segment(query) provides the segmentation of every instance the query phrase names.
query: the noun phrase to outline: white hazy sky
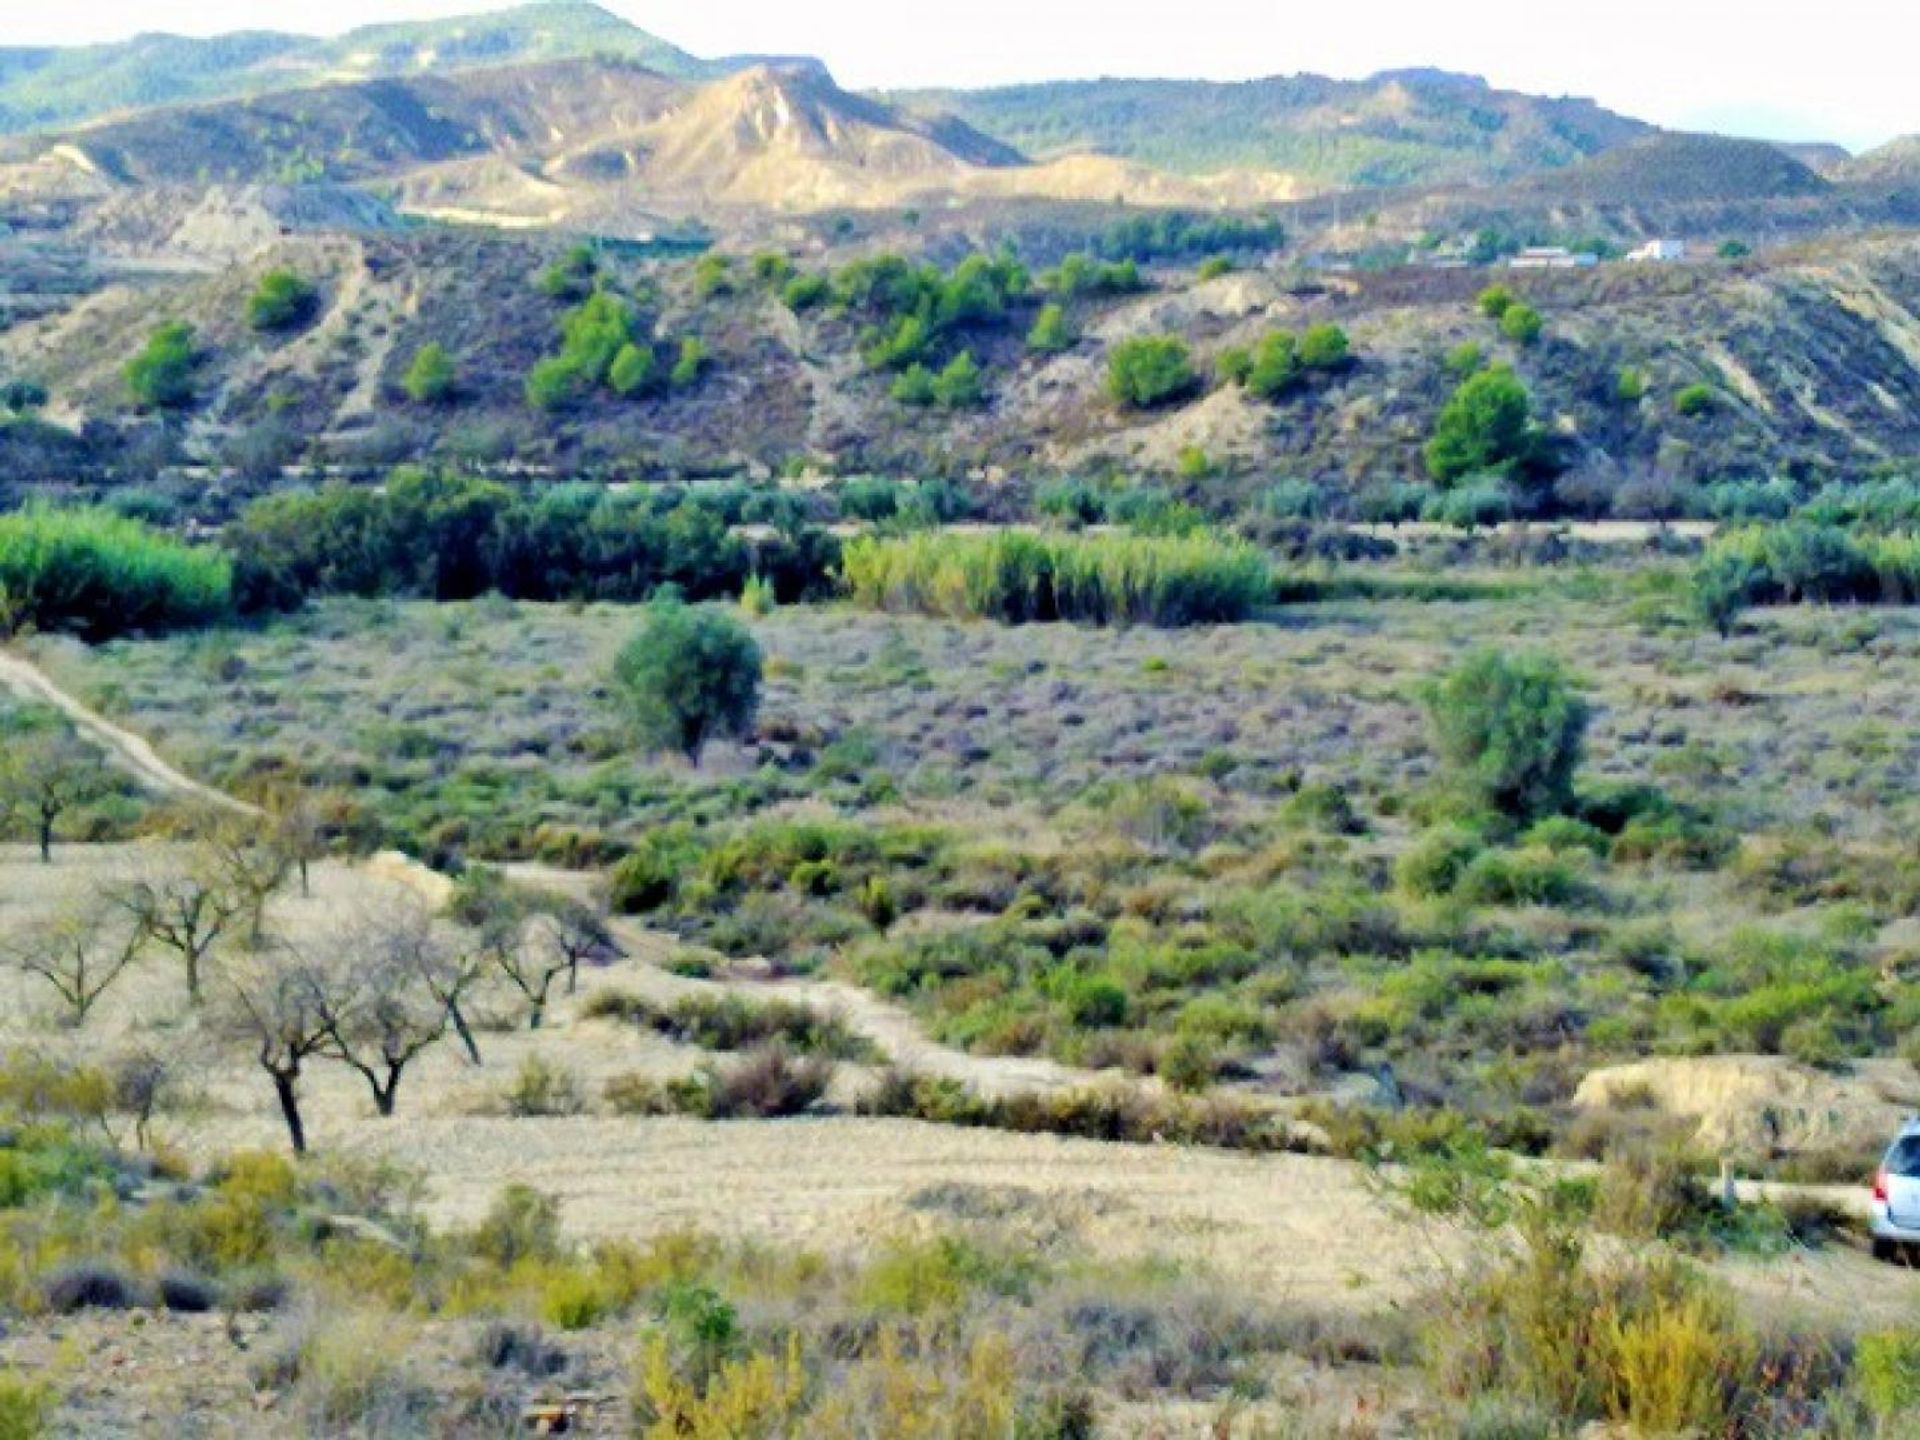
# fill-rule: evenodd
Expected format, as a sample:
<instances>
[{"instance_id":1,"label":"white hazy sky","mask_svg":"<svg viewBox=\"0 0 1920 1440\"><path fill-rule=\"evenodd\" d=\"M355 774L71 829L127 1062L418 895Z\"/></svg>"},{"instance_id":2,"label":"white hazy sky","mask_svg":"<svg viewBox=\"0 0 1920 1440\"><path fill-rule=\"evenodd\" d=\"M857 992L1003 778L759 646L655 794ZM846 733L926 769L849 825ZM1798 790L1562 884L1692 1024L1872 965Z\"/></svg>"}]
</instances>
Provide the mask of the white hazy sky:
<instances>
[{"instance_id":1,"label":"white hazy sky","mask_svg":"<svg viewBox=\"0 0 1920 1440\"><path fill-rule=\"evenodd\" d=\"M1661 123L1794 139L1832 139L1858 149L1920 128L1920 89L1912 78L1920 45L1920 0L1584 0L1159 0L611 0L606 7L698 54L765 51L817 54L848 86L963 85L1093 75L1167 75L1232 79L1304 70L1353 77L1392 66L1431 65L1483 74L1497 85L1543 93L1588 95L1613 108ZM501 6L483 0L227 0L0 0L0 46L109 40L148 29L207 35L240 27L330 33L373 21L450 15Z\"/></svg>"}]
</instances>

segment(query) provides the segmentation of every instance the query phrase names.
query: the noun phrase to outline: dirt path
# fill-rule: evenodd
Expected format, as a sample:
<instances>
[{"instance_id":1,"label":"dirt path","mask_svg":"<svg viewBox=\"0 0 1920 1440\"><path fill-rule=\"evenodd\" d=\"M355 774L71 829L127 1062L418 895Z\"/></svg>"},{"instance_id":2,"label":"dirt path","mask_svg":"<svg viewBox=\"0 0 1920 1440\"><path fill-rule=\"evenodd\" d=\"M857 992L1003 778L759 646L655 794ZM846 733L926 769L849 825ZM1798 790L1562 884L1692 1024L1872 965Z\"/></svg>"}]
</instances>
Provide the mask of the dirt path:
<instances>
[{"instance_id":1,"label":"dirt path","mask_svg":"<svg viewBox=\"0 0 1920 1440\"><path fill-rule=\"evenodd\" d=\"M258 816L259 809L187 776L160 757L148 741L102 716L64 691L33 663L15 652L0 649L0 683L28 700L48 704L63 713L82 736L108 751L109 757L145 786L161 794L191 798L236 813Z\"/></svg>"},{"instance_id":2,"label":"dirt path","mask_svg":"<svg viewBox=\"0 0 1920 1440\"><path fill-rule=\"evenodd\" d=\"M859 987L836 981L794 979L766 980L688 977L672 973L668 966L681 945L674 937L628 921L614 920L611 927L626 953L641 962L630 986L645 999L667 1003L691 995L733 995L759 1001L780 997L836 1014L895 1064L914 1073L957 1080L990 1097L1076 1087L1094 1083L1113 1074L1068 1066L1044 1058L973 1055L928 1038L911 1013ZM590 895L598 876L531 865L509 865L505 871L519 882L582 899Z\"/></svg>"}]
</instances>

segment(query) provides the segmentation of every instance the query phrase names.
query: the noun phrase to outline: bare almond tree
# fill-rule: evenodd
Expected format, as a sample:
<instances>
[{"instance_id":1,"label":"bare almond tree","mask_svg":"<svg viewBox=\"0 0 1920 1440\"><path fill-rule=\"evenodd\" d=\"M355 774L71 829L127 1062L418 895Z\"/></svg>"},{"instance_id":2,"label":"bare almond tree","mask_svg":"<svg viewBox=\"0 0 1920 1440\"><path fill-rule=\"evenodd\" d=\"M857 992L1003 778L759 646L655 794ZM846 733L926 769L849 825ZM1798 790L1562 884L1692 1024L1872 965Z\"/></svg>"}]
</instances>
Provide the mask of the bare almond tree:
<instances>
[{"instance_id":1,"label":"bare almond tree","mask_svg":"<svg viewBox=\"0 0 1920 1440\"><path fill-rule=\"evenodd\" d=\"M286 882L295 862L276 842L271 826L257 817L235 815L209 818L203 821L205 855L223 884L241 898L241 938L248 947L259 947L265 940L265 914L268 903Z\"/></svg>"},{"instance_id":2,"label":"bare almond tree","mask_svg":"<svg viewBox=\"0 0 1920 1440\"><path fill-rule=\"evenodd\" d=\"M311 899L311 866L329 853L329 831L327 811L322 795L294 786L284 786L269 792L264 802L271 843L297 874L302 899Z\"/></svg>"},{"instance_id":3,"label":"bare almond tree","mask_svg":"<svg viewBox=\"0 0 1920 1440\"><path fill-rule=\"evenodd\" d=\"M16 934L5 949L15 968L48 984L66 1006L69 1024L82 1026L103 994L133 967L146 944L146 935L114 907L91 902Z\"/></svg>"},{"instance_id":4,"label":"bare almond tree","mask_svg":"<svg viewBox=\"0 0 1920 1440\"><path fill-rule=\"evenodd\" d=\"M216 855L204 849L194 853L185 864L156 862L147 874L111 892L112 897L151 942L177 955L182 964L190 1003L197 1006L202 1002L205 965L215 948L249 909L250 893L242 889Z\"/></svg>"},{"instance_id":5,"label":"bare almond tree","mask_svg":"<svg viewBox=\"0 0 1920 1440\"><path fill-rule=\"evenodd\" d=\"M328 938L326 963L319 970L316 1000L327 1039L321 1053L353 1069L368 1083L378 1115L389 1118L394 1112L399 1085L408 1066L445 1036L455 1011L464 965L423 905L397 896L393 903L350 922Z\"/></svg>"},{"instance_id":6,"label":"bare almond tree","mask_svg":"<svg viewBox=\"0 0 1920 1440\"><path fill-rule=\"evenodd\" d=\"M286 948L263 944L239 956L229 956L223 966L216 1026L231 1042L249 1051L271 1082L295 1155L305 1155L308 1147L299 1089L307 1062L323 1053L329 1040L324 1008L320 1001L321 985L313 967L302 957Z\"/></svg>"},{"instance_id":7,"label":"bare almond tree","mask_svg":"<svg viewBox=\"0 0 1920 1440\"><path fill-rule=\"evenodd\" d=\"M541 1028L555 983L575 963L567 953L550 943L540 943L535 920L541 912L540 899L493 870L475 867L462 880L449 910L456 920L472 929L484 965L526 999L529 1029Z\"/></svg>"},{"instance_id":8,"label":"bare almond tree","mask_svg":"<svg viewBox=\"0 0 1920 1440\"><path fill-rule=\"evenodd\" d=\"M604 966L618 961L624 954L603 911L598 907L578 900L558 899L540 903L531 927L531 943L547 946L565 962L568 995L577 993L579 971L582 964Z\"/></svg>"}]
</instances>

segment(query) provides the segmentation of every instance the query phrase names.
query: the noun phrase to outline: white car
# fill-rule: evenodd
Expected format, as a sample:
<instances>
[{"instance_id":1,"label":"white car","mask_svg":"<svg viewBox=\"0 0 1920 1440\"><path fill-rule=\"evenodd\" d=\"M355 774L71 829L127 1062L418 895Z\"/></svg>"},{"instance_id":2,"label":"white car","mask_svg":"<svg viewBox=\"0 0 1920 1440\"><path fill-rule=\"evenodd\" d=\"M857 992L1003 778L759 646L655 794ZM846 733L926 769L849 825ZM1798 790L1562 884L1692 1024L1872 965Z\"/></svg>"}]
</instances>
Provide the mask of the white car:
<instances>
[{"instance_id":1,"label":"white car","mask_svg":"<svg viewBox=\"0 0 1920 1440\"><path fill-rule=\"evenodd\" d=\"M1890 1146L1873 1180L1871 1212L1871 1230L1874 1255L1883 1259L1893 1258L1902 1252L1920 1251L1920 1118L1906 1124Z\"/></svg>"}]
</instances>

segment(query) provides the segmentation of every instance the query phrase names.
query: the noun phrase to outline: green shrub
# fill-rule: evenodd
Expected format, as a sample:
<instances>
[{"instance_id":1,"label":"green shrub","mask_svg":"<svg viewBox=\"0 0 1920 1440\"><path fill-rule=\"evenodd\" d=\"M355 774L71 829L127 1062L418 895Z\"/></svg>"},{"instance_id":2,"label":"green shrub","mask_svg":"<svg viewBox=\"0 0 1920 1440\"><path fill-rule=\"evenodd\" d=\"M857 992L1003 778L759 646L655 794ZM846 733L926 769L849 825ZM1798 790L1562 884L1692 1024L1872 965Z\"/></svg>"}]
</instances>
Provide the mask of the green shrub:
<instances>
[{"instance_id":1,"label":"green shrub","mask_svg":"<svg viewBox=\"0 0 1920 1440\"><path fill-rule=\"evenodd\" d=\"M1674 394L1673 403L1676 413L1685 418L1696 418L1710 413L1717 408L1719 401L1718 393L1712 386L1702 383L1694 383L1683 387Z\"/></svg>"},{"instance_id":2,"label":"green shrub","mask_svg":"<svg viewBox=\"0 0 1920 1440\"><path fill-rule=\"evenodd\" d=\"M830 281L826 277L810 274L795 276L785 284L781 292L782 303L796 313L804 312L824 303L831 297L832 289Z\"/></svg>"},{"instance_id":3,"label":"green shrub","mask_svg":"<svg viewBox=\"0 0 1920 1440\"><path fill-rule=\"evenodd\" d=\"M1481 370L1485 363L1485 352L1483 346L1475 341L1463 341L1448 350L1442 360L1443 368L1458 379L1464 379Z\"/></svg>"},{"instance_id":4,"label":"green shrub","mask_svg":"<svg viewBox=\"0 0 1920 1440\"><path fill-rule=\"evenodd\" d=\"M0 1440L40 1440L50 1433L56 1398L52 1389L43 1383L29 1380L9 1370L0 1370Z\"/></svg>"},{"instance_id":5,"label":"green shrub","mask_svg":"<svg viewBox=\"0 0 1920 1440\"><path fill-rule=\"evenodd\" d=\"M1276 399L1286 394L1301 381L1303 366L1296 337L1289 332L1280 331L1265 336L1253 350L1242 381L1249 393L1264 399ZM1232 362L1232 369L1240 369L1237 360Z\"/></svg>"},{"instance_id":6,"label":"green shrub","mask_svg":"<svg viewBox=\"0 0 1920 1440\"><path fill-rule=\"evenodd\" d=\"M939 372L932 383L932 399L942 408L952 410L978 407L984 403L985 392L981 369L969 351L962 351Z\"/></svg>"},{"instance_id":7,"label":"green shrub","mask_svg":"<svg viewBox=\"0 0 1920 1440\"><path fill-rule=\"evenodd\" d=\"M613 676L642 739L656 748L677 750L696 766L706 743L713 737L744 738L750 734L758 711L763 664L760 649L743 625L725 611L711 607L690 607L675 601L659 601L650 606L642 626L617 656Z\"/></svg>"},{"instance_id":8,"label":"green shrub","mask_svg":"<svg viewBox=\"0 0 1920 1440\"><path fill-rule=\"evenodd\" d=\"M0 516L0 626L29 624L41 629L69 629L93 641L133 630L154 630L204 624L226 613L233 597L232 564L215 550L185 545L138 522L105 509L32 507Z\"/></svg>"},{"instance_id":9,"label":"green shrub","mask_svg":"<svg viewBox=\"0 0 1920 1440\"><path fill-rule=\"evenodd\" d=\"M577 1079L573 1073L537 1055L529 1055L517 1070L505 1097L507 1113L517 1118L543 1118L578 1114L584 1107L584 1099Z\"/></svg>"},{"instance_id":10,"label":"green shrub","mask_svg":"<svg viewBox=\"0 0 1920 1440\"><path fill-rule=\"evenodd\" d=\"M1108 393L1122 406L1135 409L1149 409L1168 405L1188 397L1200 384L1185 342L1174 336L1141 336L1119 341L1109 353L1107 383Z\"/></svg>"},{"instance_id":11,"label":"green shrub","mask_svg":"<svg viewBox=\"0 0 1920 1440\"><path fill-rule=\"evenodd\" d=\"M1062 305L1056 302L1049 302L1040 309L1026 339L1027 347L1034 352L1045 354L1062 353L1072 348L1077 338Z\"/></svg>"},{"instance_id":12,"label":"green shrub","mask_svg":"<svg viewBox=\"0 0 1920 1440\"><path fill-rule=\"evenodd\" d=\"M261 332L274 333L292 330L306 323L318 308L318 291L312 283L291 269L277 268L263 275L246 303L246 320L251 329Z\"/></svg>"},{"instance_id":13,"label":"green shrub","mask_svg":"<svg viewBox=\"0 0 1920 1440\"><path fill-rule=\"evenodd\" d=\"M1395 866L1395 882L1409 894L1429 898L1452 894L1468 868L1484 851L1486 842L1477 834L1461 827L1447 826L1428 831L1400 856Z\"/></svg>"},{"instance_id":14,"label":"green shrub","mask_svg":"<svg viewBox=\"0 0 1920 1440\"><path fill-rule=\"evenodd\" d=\"M419 404L441 404L454 397L458 383L457 369L445 347L436 342L429 342L416 352L403 377L402 386L409 398Z\"/></svg>"},{"instance_id":15,"label":"green shrub","mask_svg":"<svg viewBox=\"0 0 1920 1440\"><path fill-rule=\"evenodd\" d=\"M1132 1005L1124 987L1105 977L1091 976L1079 978L1069 989L1065 997L1068 1016L1074 1025L1084 1028L1108 1028L1125 1025Z\"/></svg>"},{"instance_id":16,"label":"green shrub","mask_svg":"<svg viewBox=\"0 0 1920 1440\"><path fill-rule=\"evenodd\" d=\"M1536 343L1543 332L1544 320L1540 313L1532 307L1521 303L1516 303L1507 307L1501 314L1499 321L1502 334L1511 341L1524 346Z\"/></svg>"},{"instance_id":17,"label":"green shrub","mask_svg":"<svg viewBox=\"0 0 1920 1440\"><path fill-rule=\"evenodd\" d=\"M1002 620L1010 623L1060 621L1102 624L1138 623L1171 626L1229 622L1246 618L1272 594L1268 562L1250 547L1200 536L1184 537L1038 535L1006 531L988 535L926 533L900 537L861 537L846 543L841 561L845 583L856 602L874 609Z\"/></svg>"},{"instance_id":18,"label":"green shrub","mask_svg":"<svg viewBox=\"0 0 1920 1440\"><path fill-rule=\"evenodd\" d=\"M674 389L684 389L696 384L712 365L712 358L704 341L697 337L689 336L681 340L675 361L669 373L668 382Z\"/></svg>"},{"instance_id":19,"label":"green shrub","mask_svg":"<svg viewBox=\"0 0 1920 1440\"><path fill-rule=\"evenodd\" d=\"M592 292L597 280L599 268L597 255L592 245L583 244L575 246L544 269L536 279L536 288L548 298L575 301L583 300Z\"/></svg>"},{"instance_id":20,"label":"green shrub","mask_svg":"<svg viewBox=\"0 0 1920 1440\"><path fill-rule=\"evenodd\" d=\"M607 373L607 384L615 394L625 397L643 393L656 383L657 358L652 347L629 342L622 345L615 354Z\"/></svg>"},{"instance_id":21,"label":"green shrub","mask_svg":"<svg viewBox=\"0 0 1920 1440\"><path fill-rule=\"evenodd\" d=\"M1861 1336L1856 1344L1854 1361L1857 1387L1870 1410L1880 1419L1891 1422L1920 1413L1920 1330L1875 1331Z\"/></svg>"},{"instance_id":22,"label":"green shrub","mask_svg":"<svg viewBox=\"0 0 1920 1440\"><path fill-rule=\"evenodd\" d=\"M504 1271L523 1261L553 1261L561 1257L563 1248L558 1204L550 1197L520 1182L504 1185L468 1241L473 1253Z\"/></svg>"},{"instance_id":23,"label":"green shrub","mask_svg":"<svg viewBox=\"0 0 1920 1440\"><path fill-rule=\"evenodd\" d=\"M1495 812L1522 822L1565 811L1573 801L1573 780L1579 764L1589 711L1555 660L1542 654L1508 654L1488 648L1475 652L1426 693L1426 705L1436 744L1448 779L1463 795Z\"/></svg>"},{"instance_id":24,"label":"green shrub","mask_svg":"<svg viewBox=\"0 0 1920 1440\"><path fill-rule=\"evenodd\" d=\"M1499 320L1517 301L1511 290L1503 284L1494 284L1482 290L1476 298L1476 306L1488 319Z\"/></svg>"},{"instance_id":25,"label":"green shrub","mask_svg":"<svg viewBox=\"0 0 1920 1440\"><path fill-rule=\"evenodd\" d=\"M890 397L898 403L917 408L932 406L935 398L935 382L933 373L923 364L917 362L910 365L897 376L889 388Z\"/></svg>"},{"instance_id":26,"label":"green shrub","mask_svg":"<svg viewBox=\"0 0 1920 1440\"><path fill-rule=\"evenodd\" d=\"M1353 362L1349 338L1342 328L1329 322L1312 325L1301 334L1298 345L1298 359L1306 369L1329 371L1343 369Z\"/></svg>"},{"instance_id":27,"label":"green shrub","mask_svg":"<svg viewBox=\"0 0 1920 1440\"><path fill-rule=\"evenodd\" d=\"M1493 905L1563 905L1576 897L1581 889L1576 871L1550 850L1512 850L1487 851L1475 857L1460 876L1453 893L1466 903Z\"/></svg>"},{"instance_id":28,"label":"green shrub","mask_svg":"<svg viewBox=\"0 0 1920 1440\"><path fill-rule=\"evenodd\" d=\"M194 328L186 323L177 321L163 324L151 332L145 345L124 367L123 377L133 400L144 407L162 410L186 409L195 401L194 373L198 363Z\"/></svg>"}]
</instances>

